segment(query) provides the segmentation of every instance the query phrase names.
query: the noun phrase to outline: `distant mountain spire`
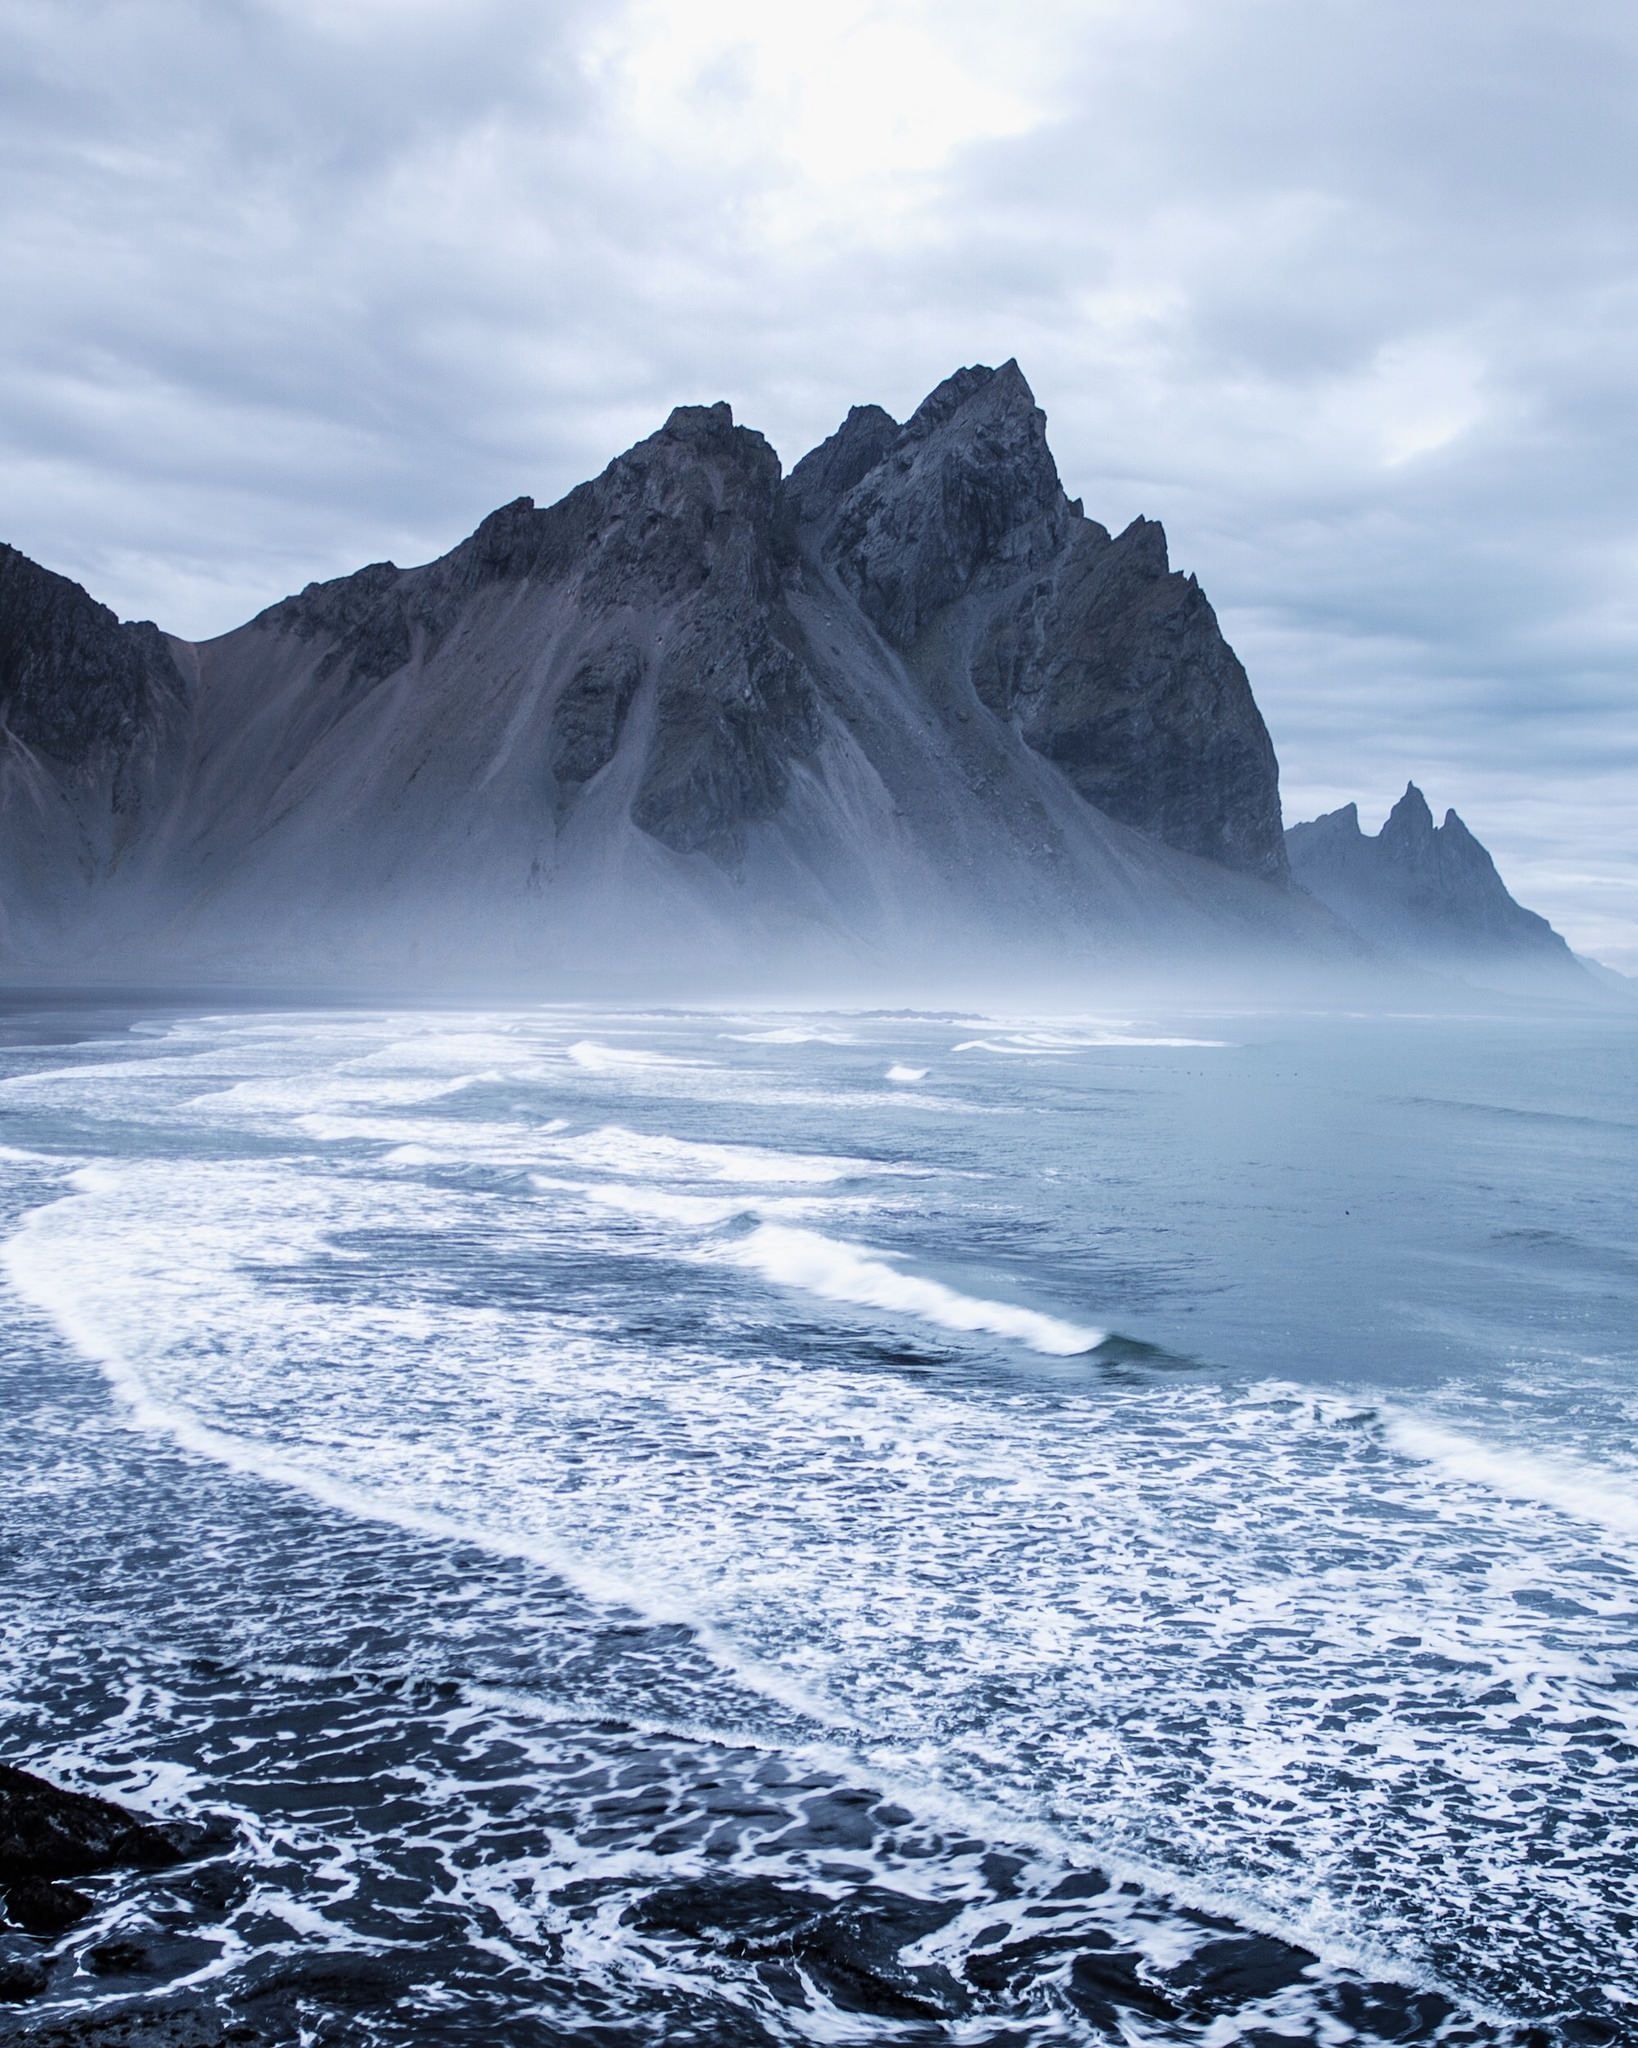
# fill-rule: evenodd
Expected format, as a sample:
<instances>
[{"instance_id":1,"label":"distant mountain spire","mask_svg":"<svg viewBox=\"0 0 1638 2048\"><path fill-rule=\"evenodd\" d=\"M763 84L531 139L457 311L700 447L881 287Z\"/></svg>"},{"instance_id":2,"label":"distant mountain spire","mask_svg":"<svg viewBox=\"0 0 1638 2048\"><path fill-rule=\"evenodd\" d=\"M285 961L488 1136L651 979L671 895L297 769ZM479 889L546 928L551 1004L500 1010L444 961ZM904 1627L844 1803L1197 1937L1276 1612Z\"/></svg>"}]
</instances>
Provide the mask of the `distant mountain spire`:
<instances>
[{"instance_id":1,"label":"distant mountain spire","mask_svg":"<svg viewBox=\"0 0 1638 2048\"><path fill-rule=\"evenodd\" d=\"M1367 937L1396 951L1456 966L1510 959L1531 962L1568 976L1582 974L1564 941L1543 918L1517 904L1505 887L1490 856L1452 808L1437 827L1424 794L1410 781L1376 836L1362 833L1355 804L1291 828L1286 835L1293 875L1300 885Z\"/></svg>"}]
</instances>

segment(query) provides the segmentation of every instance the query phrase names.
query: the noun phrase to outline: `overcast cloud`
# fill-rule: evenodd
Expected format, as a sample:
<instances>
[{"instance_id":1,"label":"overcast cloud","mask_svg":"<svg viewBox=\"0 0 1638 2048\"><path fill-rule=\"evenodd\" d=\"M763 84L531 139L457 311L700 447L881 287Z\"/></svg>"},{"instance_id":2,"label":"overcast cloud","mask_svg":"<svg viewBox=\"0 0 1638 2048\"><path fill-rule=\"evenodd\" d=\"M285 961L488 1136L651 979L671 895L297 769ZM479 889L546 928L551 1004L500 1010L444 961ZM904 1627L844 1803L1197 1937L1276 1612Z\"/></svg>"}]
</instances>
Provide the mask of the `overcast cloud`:
<instances>
[{"instance_id":1,"label":"overcast cloud","mask_svg":"<svg viewBox=\"0 0 1638 2048\"><path fill-rule=\"evenodd\" d=\"M904 414L953 366L1017 355L1045 409L1064 482L1106 524L1163 517L1176 565L1197 570L1248 667L1281 756L1288 821L1355 797L1373 825L1409 777L1468 818L1516 891L1583 947L1638 970L1638 117L1638 13L1627 0L1047 0L1016 16L989 5L640 0L624 6L457 0L7 0L0 4L0 418L8 480L0 533L117 608L200 638L312 578L440 553L508 497L555 498L686 400L724 397L791 462L863 399Z\"/></svg>"}]
</instances>

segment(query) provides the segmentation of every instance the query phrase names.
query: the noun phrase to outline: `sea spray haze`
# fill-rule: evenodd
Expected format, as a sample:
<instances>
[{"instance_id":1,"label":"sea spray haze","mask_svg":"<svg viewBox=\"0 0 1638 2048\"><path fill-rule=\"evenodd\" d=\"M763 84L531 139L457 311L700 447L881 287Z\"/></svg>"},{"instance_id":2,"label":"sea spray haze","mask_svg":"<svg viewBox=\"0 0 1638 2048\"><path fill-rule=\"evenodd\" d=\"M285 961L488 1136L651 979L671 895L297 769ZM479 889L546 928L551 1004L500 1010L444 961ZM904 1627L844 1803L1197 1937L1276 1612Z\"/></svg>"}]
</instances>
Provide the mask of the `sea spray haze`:
<instances>
[{"instance_id":1,"label":"sea spray haze","mask_svg":"<svg viewBox=\"0 0 1638 2048\"><path fill-rule=\"evenodd\" d=\"M94 1879L94 1911L49 1947L39 2013L138 2012L250 2039L368 2042L1609 2041L1628 2037L1633 2003L1634 1473L1634 1041L1610 1018L751 1014L530 1009L238 1011L23 1036L6 1052L6 1667L12 1755L155 1812L225 1818L231 1845L177 1870Z\"/></svg>"}]
</instances>

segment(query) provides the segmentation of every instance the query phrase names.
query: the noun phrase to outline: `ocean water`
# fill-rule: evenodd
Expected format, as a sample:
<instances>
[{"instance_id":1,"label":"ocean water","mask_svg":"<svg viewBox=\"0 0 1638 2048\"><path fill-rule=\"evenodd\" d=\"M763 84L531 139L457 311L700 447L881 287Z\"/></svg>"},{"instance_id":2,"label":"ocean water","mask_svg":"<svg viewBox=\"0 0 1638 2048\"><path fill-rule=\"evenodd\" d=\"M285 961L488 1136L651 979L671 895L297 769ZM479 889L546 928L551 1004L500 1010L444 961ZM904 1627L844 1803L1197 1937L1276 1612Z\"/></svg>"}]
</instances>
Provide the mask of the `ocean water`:
<instances>
[{"instance_id":1,"label":"ocean water","mask_svg":"<svg viewBox=\"0 0 1638 2048\"><path fill-rule=\"evenodd\" d=\"M83 2005L179 1985L286 2001L312 2042L1615 2042L1638 2035L1638 1033L1604 1019L700 1014L550 1009L161 1014L0 1050L5 1457L0 1473L0 1676L8 1756L162 1812L225 1816L238 1845L198 1875L101 1880L95 1917L56 1949L48 2004Z\"/></svg>"}]
</instances>

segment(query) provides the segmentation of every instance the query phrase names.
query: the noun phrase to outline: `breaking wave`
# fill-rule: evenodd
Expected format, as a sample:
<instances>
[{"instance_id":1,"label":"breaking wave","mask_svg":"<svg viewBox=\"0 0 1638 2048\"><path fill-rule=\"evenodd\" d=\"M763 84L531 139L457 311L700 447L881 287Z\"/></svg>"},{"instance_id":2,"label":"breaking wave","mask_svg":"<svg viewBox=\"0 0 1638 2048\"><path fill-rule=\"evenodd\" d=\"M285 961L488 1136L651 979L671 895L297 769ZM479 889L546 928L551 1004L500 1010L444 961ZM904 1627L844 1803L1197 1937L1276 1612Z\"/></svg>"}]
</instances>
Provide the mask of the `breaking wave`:
<instances>
[{"instance_id":1,"label":"breaking wave","mask_svg":"<svg viewBox=\"0 0 1638 2048\"><path fill-rule=\"evenodd\" d=\"M1105 1340L1106 1332L1023 1307L967 1296L937 1281L906 1272L886 1255L811 1231L765 1223L718 1254L728 1262L751 1269L778 1285L797 1289L828 1299L919 1319L951 1331L984 1333L1015 1341L1046 1355L1070 1356L1090 1352Z\"/></svg>"}]
</instances>

